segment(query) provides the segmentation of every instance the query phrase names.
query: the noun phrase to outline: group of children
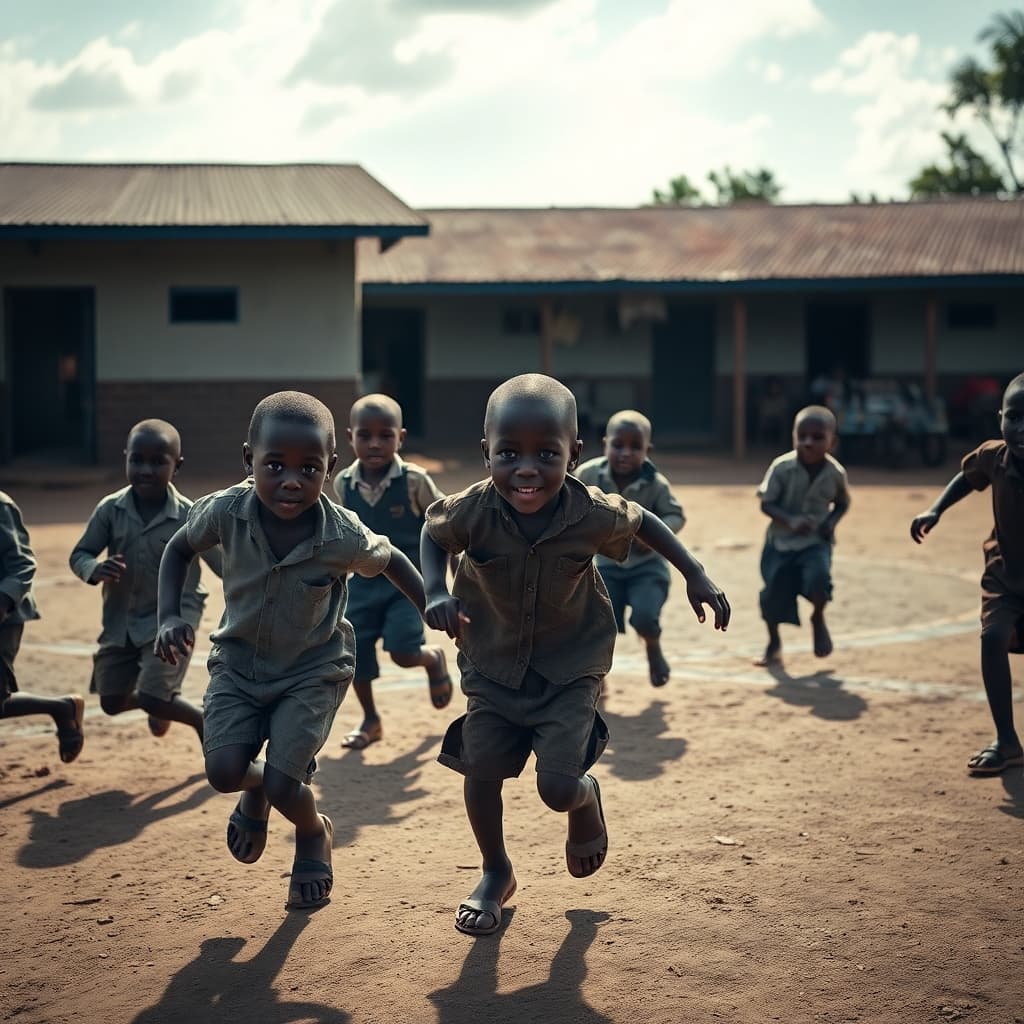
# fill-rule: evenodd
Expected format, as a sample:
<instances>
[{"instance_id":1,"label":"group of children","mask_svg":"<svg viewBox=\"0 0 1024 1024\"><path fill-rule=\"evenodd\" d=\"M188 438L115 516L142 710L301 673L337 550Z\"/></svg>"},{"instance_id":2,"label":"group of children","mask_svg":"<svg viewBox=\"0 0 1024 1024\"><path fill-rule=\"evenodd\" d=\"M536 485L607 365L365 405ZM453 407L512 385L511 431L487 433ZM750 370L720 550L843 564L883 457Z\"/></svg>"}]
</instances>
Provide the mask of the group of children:
<instances>
[{"instance_id":1,"label":"group of children","mask_svg":"<svg viewBox=\"0 0 1024 1024\"><path fill-rule=\"evenodd\" d=\"M182 460L179 434L163 420L146 420L132 428L126 447L127 487L101 500L70 559L77 576L104 589L103 627L91 682L107 714L142 707L156 736L175 721L191 725L202 740L208 780L216 790L240 794L227 826L227 847L237 860L253 864L264 852L271 808L293 824L297 843L286 905L313 908L330 898L332 821L318 809L309 783L349 682L354 683L363 718L342 744L358 750L383 738L373 694L378 639L398 666L424 668L433 706L446 707L453 691L443 648L426 645L422 622L455 638L467 712L448 728L438 760L463 775L465 808L482 857L482 878L456 911L455 927L471 936L493 933L517 884L503 838L502 787L535 754L540 800L567 816L566 866L573 877L587 877L602 867L609 844L600 787L590 771L609 738L597 705L625 614L646 646L651 684L664 686L671 670L659 641L672 564L686 580L688 602L701 623L710 608L716 629L726 630L732 612L725 596L676 537L686 518L651 459L651 423L636 410L618 412L607 424L604 455L581 465L575 398L552 377L529 373L504 382L488 398L481 444L487 477L446 498L423 469L399 457L405 434L399 405L383 394L363 397L351 409L348 437L356 460L338 474L334 417L317 398L280 391L257 404L243 449L247 480L191 503L172 486ZM829 409L811 405L795 417L792 451L773 461L757 493L770 524L762 556L761 610L769 633L762 665L781 662L780 623L798 623L797 596L810 600L815 655L832 653L824 612L831 597L831 555L836 525L850 506L845 470L832 456L837 426ZM1003 441L981 445L930 511L915 518L910 532L919 542L949 506L973 490L993 486L996 528L986 547L981 664L998 739L969 761L971 771L995 772L1024 760L1012 719L1008 656L1024 639L1024 379L1022 374L1007 389L1001 414ZM38 616L30 594L34 563L17 507L4 495L0 501L0 665L4 716L46 713L56 722L62 760L72 761L82 749L82 697L41 698L15 692L13 663L24 622ZM223 580L225 612L212 638L209 684L201 711L180 693L205 598L195 557L198 553ZM334 501L324 493L333 476Z\"/></svg>"}]
</instances>

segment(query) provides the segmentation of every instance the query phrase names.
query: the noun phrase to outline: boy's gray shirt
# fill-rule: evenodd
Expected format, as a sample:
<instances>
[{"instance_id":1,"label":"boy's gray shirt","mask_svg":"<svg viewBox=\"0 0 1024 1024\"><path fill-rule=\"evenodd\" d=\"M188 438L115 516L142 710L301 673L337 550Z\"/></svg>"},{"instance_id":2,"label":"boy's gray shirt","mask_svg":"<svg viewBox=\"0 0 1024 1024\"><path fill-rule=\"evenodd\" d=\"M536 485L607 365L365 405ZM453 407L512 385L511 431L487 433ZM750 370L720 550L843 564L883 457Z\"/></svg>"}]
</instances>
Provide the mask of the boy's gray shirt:
<instances>
[{"instance_id":1,"label":"boy's gray shirt","mask_svg":"<svg viewBox=\"0 0 1024 1024\"><path fill-rule=\"evenodd\" d=\"M170 483L163 509L147 523L140 516L129 486L105 496L97 505L70 556L70 565L76 575L88 584L103 555L124 555L126 567L119 583L102 583L102 631L98 640L101 646L140 646L153 642L157 632L157 585L159 566L166 544L184 524L192 502ZM201 582L199 562L194 560L188 571L182 597L182 616L194 627L199 624L207 594ZM213 553L205 560L219 573L219 558Z\"/></svg>"},{"instance_id":2,"label":"boy's gray shirt","mask_svg":"<svg viewBox=\"0 0 1024 1024\"><path fill-rule=\"evenodd\" d=\"M0 592L8 596L14 606L3 621L2 625L15 625L40 618L31 590L36 567L36 563L19 508L7 494L0 490Z\"/></svg>"},{"instance_id":3,"label":"boy's gray shirt","mask_svg":"<svg viewBox=\"0 0 1024 1024\"><path fill-rule=\"evenodd\" d=\"M671 486L666 477L659 472L651 460L646 460L641 468L639 477L620 491L611 472L607 457L600 456L583 463L573 474L582 482L610 494L618 493L656 515L672 532L679 533L686 521L683 509L671 492ZM633 544L628 558L620 566L624 569L630 569L660 558L659 554L648 548L638 551ZM620 565L613 560L599 554L596 559L599 566Z\"/></svg>"},{"instance_id":4,"label":"boy's gray shirt","mask_svg":"<svg viewBox=\"0 0 1024 1024\"><path fill-rule=\"evenodd\" d=\"M795 451L790 451L778 457L770 464L757 493L761 501L779 505L786 512L795 515L809 515L814 521L816 528L822 525L837 501L850 502L847 475L843 466L828 453L825 457L825 463L814 478L799 461ZM796 551L827 542L815 531L804 535L798 534L773 519L767 528L767 541L780 551Z\"/></svg>"},{"instance_id":5,"label":"boy's gray shirt","mask_svg":"<svg viewBox=\"0 0 1024 1024\"><path fill-rule=\"evenodd\" d=\"M225 612L218 628L212 635L214 646L210 661L220 660L230 669L256 682L313 672L330 665L329 674L337 678L349 678L354 670L354 633L344 614L347 601L347 573L375 576L387 569L391 556L391 541L368 530L355 515L322 495L316 507L315 533L280 560L273 554L259 518L259 500L250 480L197 500L189 513L185 531L188 542L198 553L220 543L223 552Z\"/></svg>"}]
</instances>

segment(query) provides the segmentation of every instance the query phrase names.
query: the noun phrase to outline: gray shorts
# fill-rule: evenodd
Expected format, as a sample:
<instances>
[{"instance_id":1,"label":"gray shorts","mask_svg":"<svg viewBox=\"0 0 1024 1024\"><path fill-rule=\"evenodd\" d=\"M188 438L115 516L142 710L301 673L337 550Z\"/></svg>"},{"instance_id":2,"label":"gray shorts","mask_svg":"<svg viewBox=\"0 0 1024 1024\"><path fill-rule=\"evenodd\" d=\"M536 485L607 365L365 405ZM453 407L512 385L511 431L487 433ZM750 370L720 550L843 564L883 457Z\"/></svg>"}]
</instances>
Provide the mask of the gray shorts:
<instances>
[{"instance_id":1,"label":"gray shorts","mask_svg":"<svg viewBox=\"0 0 1024 1024\"><path fill-rule=\"evenodd\" d=\"M608 742L608 728L595 708L602 688L600 678L584 677L565 685L554 685L529 668L520 689L511 689L480 674L460 652L459 659L463 692L468 698L468 712L449 726L437 761L464 775L487 782L520 776L532 750L536 755L536 771L580 777L598 760Z\"/></svg>"},{"instance_id":2,"label":"gray shorts","mask_svg":"<svg viewBox=\"0 0 1024 1024\"><path fill-rule=\"evenodd\" d=\"M212 658L209 663L211 679L204 701L204 754L225 746L239 745L251 748L254 756L266 741L266 763L294 780L306 782L310 764L328 738L337 711L348 688L350 678L338 679L335 665L324 666L305 675L288 677L282 680L255 682Z\"/></svg>"},{"instance_id":3,"label":"gray shorts","mask_svg":"<svg viewBox=\"0 0 1024 1024\"><path fill-rule=\"evenodd\" d=\"M14 670L14 661L18 653L23 632L23 623L0 624L0 706L18 689Z\"/></svg>"},{"instance_id":4,"label":"gray shorts","mask_svg":"<svg viewBox=\"0 0 1024 1024\"><path fill-rule=\"evenodd\" d=\"M171 665L162 661L154 652L152 642L138 646L103 646L95 653L90 691L103 696L123 695L137 691L163 701L170 701L180 690L191 657L180 657L177 665Z\"/></svg>"}]
</instances>

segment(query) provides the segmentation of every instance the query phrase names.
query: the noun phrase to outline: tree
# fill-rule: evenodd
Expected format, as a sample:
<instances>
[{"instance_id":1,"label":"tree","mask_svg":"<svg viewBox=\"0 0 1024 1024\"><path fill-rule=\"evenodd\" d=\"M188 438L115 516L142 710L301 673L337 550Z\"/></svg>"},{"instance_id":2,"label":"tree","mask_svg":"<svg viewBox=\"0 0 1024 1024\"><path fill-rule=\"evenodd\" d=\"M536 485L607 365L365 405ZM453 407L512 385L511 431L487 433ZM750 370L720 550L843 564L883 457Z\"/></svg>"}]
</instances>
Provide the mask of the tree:
<instances>
[{"instance_id":1,"label":"tree","mask_svg":"<svg viewBox=\"0 0 1024 1024\"><path fill-rule=\"evenodd\" d=\"M948 133L941 133L948 150L949 164L944 167L934 164L924 167L909 184L912 198L930 197L955 194L965 194L974 195L1000 192L1005 186L1000 175L985 158L971 147L963 134L954 136Z\"/></svg>"},{"instance_id":2,"label":"tree","mask_svg":"<svg viewBox=\"0 0 1024 1024\"><path fill-rule=\"evenodd\" d=\"M961 110L971 111L985 126L996 142L1014 191L1018 193L1024 192L1023 173L1018 171L1015 161L1024 142L1022 115L1024 111L1024 11L1018 10L996 16L979 34L979 41L990 43L993 63L987 68L972 58L965 59L954 70L951 77L951 96L943 108L951 117Z\"/></svg>"},{"instance_id":3,"label":"tree","mask_svg":"<svg viewBox=\"0 0 1024 1024\"><path fill-rule=\"evenodd\" d=\"M699 189L691 183L688 177L684 174L669 180L668 190L664 192L656 188L652 192L653 204L661 206L683 206L700 204L703 200Z\"/></svg>"},{"instance_id":4,"label":"tree","mask_svg":"<svg viewBox=\"0 0 1024 1024\"><path fill-rule=\"evenodd\" d=\"M764 168L734 173L727 164L721 171L710 171L707 178L716 188L718 205L727 205L740 201L758 201L772 203L778 199L782 191L782 186L776 181L774 172Z\"/></svg>"}]
</instances>

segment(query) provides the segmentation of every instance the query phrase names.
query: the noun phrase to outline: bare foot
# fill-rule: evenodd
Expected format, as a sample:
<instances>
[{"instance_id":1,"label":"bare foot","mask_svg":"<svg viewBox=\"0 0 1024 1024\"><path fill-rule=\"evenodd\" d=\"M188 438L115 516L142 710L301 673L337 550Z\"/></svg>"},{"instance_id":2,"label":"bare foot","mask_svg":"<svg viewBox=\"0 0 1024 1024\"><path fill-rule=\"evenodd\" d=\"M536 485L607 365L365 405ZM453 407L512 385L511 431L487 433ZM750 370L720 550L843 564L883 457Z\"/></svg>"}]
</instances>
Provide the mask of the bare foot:
<instances>
[{"instance_id":1,"label":"bare foot","mask_svg":"<svg viewBox=\"0 0 1024 1024\"><path fill-rule=\"evenodd\" d=\"M169 720L159 718L153 715L148 715L148 726L149 730L154 737L163 737L168 731L171 724Z\"/></svg>"},{"instance_id":2,"label":"bare foot","mask_svg":"<svg viewBox=\"0 0 1024 1024\"><path fill-rule=\"evenodd\" d=\"M296 856L293 864L286 907L295 909L308 909L322 905L328 900L333 886L332 853L333 839L333 823L327 815L319 814L324 830L319 834L302 840L296 835Z\"/></svg>"},{"instance_id":3,"label":"bare foot","mask_svg":"<svg viewBox=\"0 0 1024 1024\"><path fill-rule=\"evenodd\" d=\"M767 646L763 655L758 659L753 662L755 666L761 667L782 666L781 642L777 640L771 640Z\"/></svg>"},{"instance_id":4,"label":"bare foot","mask_svg":"<svg viewBox=\"0 0 1024 1024\"><path fill-rule=\"evenodd\" d=\"M586 775L592 787L593 799L568 814L568 835L566 843L566 858L568 871L574 877L581 878L594 874L603 864L607 855L608 841L599 785L592 775Z\"/></svg>"},{"instance_id":5,"label":"bare foot","mask_svg":"<svg viewBox=\"0 0 1024 1024\"><path fill-rule=\"evenodd\" d=\"M452 681L448 672L446 657L443 649L439 647L430 648L435 657L434 665L427 668L428 682L431 702L436 709L443 709L450 703L453 691Z\"/></svg>"},{"instance_id":6,"label":"bare foot","mask_svg":"<svg viewBox=\"0 0 1024 1024\"><path fill-rule=\"evenodd\" d=\"M646 641L647 656L649 665L650 683L655 687L663 687L670 679L670 667L662 651L659 640L656 638Z\"/></svg>"},{"instance_id":7,"label":"bare foot","mask_svg":"<svg viewBox=\"0 0 1024 1024\"><path fill-rule=\"evenodd\" d=\"M471 935L491 934L500 927L502 908L516 891L516 882L511 863L507 862L504 868L492 870L485 870L476 887L467 899L461 903L456 913L455 925L458 930Z\"/></svg>"},{"instance_id":8,"label":"bare foot","mask_svg":"<svg viewBox=\"0 0 1024 1024\"><path fill-rule=\"evenodd\" d=\"M811 617L814 651L815 656L821 658L828 657L833 651L833 644L825 620L823 612L814 612Z\"/></svg>"}]
</instances>

